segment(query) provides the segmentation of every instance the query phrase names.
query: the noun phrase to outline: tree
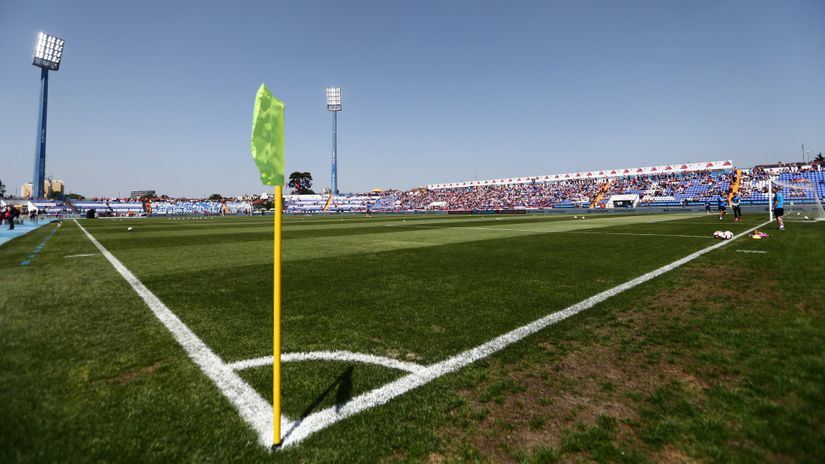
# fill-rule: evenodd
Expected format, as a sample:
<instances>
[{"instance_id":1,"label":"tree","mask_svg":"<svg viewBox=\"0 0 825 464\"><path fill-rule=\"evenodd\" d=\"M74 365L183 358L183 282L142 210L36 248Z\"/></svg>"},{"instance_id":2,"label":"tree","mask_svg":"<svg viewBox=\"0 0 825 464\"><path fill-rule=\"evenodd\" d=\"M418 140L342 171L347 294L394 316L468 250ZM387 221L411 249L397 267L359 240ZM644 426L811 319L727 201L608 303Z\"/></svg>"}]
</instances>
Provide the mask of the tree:
<instances>
[{"instance_id":1,"label":"tree","mask_svg":"<svg viewBox=\"0 0 825 464\"><path fill-rule=\"evenodd\" d=\"M6 196L5 195L6 189L4 183L3 185L2 180L0 180L0 197Z\"/></svg>"},{"instance_id":2,"label":"tree","mask_svg":"<svg viewBox=\"0 0 825 464\"><path fill-rule=\"evenodd\" d=\"M825 162L825 156L824 158L821 152L814 158L814 162L821 163ZM0 193L2 193L2 184L0 184Z\"/></svg>"},{"instance_id":3,"label":"tree","mask_svg":"<svg viewBox=\"0 0 825 464\"><path fill-rule=\"evenodd\" d=\"M81 200L85 199L85 197L79 194L73 193L69 193L64 196L72 200Z\"/></svg>"},{"instance_id":4,"label":"tree","mask_svg":"<svg viewBox=\"0 0 825 464\"><path fill-rule=\"evenodd\" d=\"M311 190L312 182L312 176L310 172L299 172L297 171L290 174L289 178L288 187L293 189L292 194L314 194L315 192Z\"/></svg>"},{"instance_id":5,"label":"tree","mask_svg":"<svg viewBox=\"0 0 825 464\"><path fill-rule=\"evenodd\" d=\"M208 199L214 201L219 201L223 199L222 195L218 193L213 193L215 194L210 195Z\"/></svg>"}]
</instances>

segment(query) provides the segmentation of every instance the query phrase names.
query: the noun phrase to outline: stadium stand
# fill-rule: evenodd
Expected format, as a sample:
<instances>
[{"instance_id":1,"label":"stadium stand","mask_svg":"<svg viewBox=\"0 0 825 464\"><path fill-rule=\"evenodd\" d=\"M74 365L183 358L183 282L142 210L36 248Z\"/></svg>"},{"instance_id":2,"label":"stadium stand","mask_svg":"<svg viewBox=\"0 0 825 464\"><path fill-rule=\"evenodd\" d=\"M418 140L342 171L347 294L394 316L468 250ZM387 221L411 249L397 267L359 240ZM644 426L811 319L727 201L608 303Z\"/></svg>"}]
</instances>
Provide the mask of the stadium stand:
<instances>
[{"instance_id":1,"label":"stadium stand","mask_svg":"<svg viewBox=\"0 0 825 464\"><path fill-rule=\"evenodd\" d=\"M143 213L143 206L141 202L125 201L97 201L75 200L73 205L81 215L85 215L90 210L95 210L97 215L102 216L136 216Z\"/></svg>"},{"instance_id":2,"label":"stadium stand","mask_svg":"<svg viewBox=\"0 0 825 464\"><path fill-rule=\"evenodd\" d=\"M244 201L225 201L199 200L166 200L151 202L152 215L212 215L235 214L251 214L253 208L251 203Z\"/></svg>"},{"instance_id":3,"label":"stadium stand","mask_svg":"<svg viewBox=\"0 0 825 464\"><path fill-rule=\"evenodd\" d=\"M718 195L733 189L740 193L743 205L768 205L770 179L792 182L810 181L819 197L825 200L825 167L821 164L799 164L755 167L750 169L736 169L729 160L668 166L599 171L518 178L434 184L405 191L390 190L379 193L328 195L285 195L284 212L298 214L334 213L388 212L527 210L577 208L658 207L700 206L708 202L714 204ZM251 214L264 201L254 197L238 197L244 200L169 199L164 197L145 204L137 200L122 198L60 201L54 200L36 200L29 206L44 211L49 215L85 214L92 208L100 216ZM813 196L801 190L794 192L789 200L812 203Z\"/></svg>"},{"instance_id":4,"label":"stadium stand","mask_svg":"<svg viewBox=\"0 0 825 464\"><path fill-rule=\"evenodd\" d=\"M312 194L314 195L284 195L285 212L290 213L320 213L325 211L332 212L366 212L368 205L372 211L372 205L382 199L382 196L377 194L347 194L333 196L332 201L327 205L329 199L328 195Z\"/></svg>"},{"instance_id":5,"label":"stadium stand","mask_svg":"<svg viewBox=\"0 0 825 464\"><path fill-rule=\"evenodd\" d=\"M39 211L45 211L46 216L52 216L65 215L71 212L64 204L62 201L37 199L39 200L30 201L28 207L29 209L33 208Z\"/></svg>"},{"instance_id":6,"label":"stadium stand","mask_svg":"<svg viewBox=\"0 0 825 464\"><path fill-rule=\"evenodd\" d=\"M715 203L717 196L732 190L740 192L743 205L767 205L769 177L784 180L808 178L817 185L817 195L825 196L825 170L816 165L775 169L771 171L759 167L751 169L736 169L730 161L720 162L694 163L699 169L687 170L684 163L679 171L670 167L635 168L609 171L614 176L608 177L600 170L594 178L592 172L560 175L437 184L402 192L395 191L385 192L372 206L372 211L456 211L590 207L605 208L626 206L643 207L701 206L708 202ZM348 209L341 210L359 211L364 209L356 204L360 198L356 196ZM318 196L313 201L324 204L324 196Z\"/></svg>"},{"instance_id":7,"label":"stadium stand","mask_svg":"<svg viewBox=\"0 0 825 464\"><path fill-rule=\"evenodd\" d=\"M821 200L825 200L825 171L816 172L814 171L808 171L806 172L784 173L778 175L779 180L792 183L808 181L814 186L815 193ZM814 201L813 196L802 191L791 191L789 200L805 203L809 203Z\"/></svg>"},{"instance_id":8,"label":"stadium stand","mask_svg":"<svg viewBox=\"0 0 825 464\"><path fill-rule=\"evenodd\" d=\"M708 171L668 174L640 176L630 176L617 179L612 182L602 202L606 206L614 195L637 195L641 206L651 206L664 207L697 205L714 200L718 194L727 192L735 175L734 171L712 172Z\"/></svg>"},{"instance_id":9,"label":"stadium stand","mask_svg":"<svg viewBox=\"0 0 825 464\"><path fill-rule=\"evenodd\" d=\"M399 208L402 192L398 191L388 191L383 193L371 206L371 210L378 212L395 211Z\"/></svg>"}]
</instances>

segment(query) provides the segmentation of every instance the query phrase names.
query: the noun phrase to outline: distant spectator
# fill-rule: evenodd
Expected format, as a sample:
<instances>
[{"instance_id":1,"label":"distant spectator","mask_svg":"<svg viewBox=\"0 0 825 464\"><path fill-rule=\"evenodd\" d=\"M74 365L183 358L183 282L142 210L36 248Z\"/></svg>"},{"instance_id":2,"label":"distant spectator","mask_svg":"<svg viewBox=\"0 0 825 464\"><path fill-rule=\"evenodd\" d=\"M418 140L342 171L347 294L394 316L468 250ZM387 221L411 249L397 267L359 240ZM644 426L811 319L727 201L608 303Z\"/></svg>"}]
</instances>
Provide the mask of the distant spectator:
<instances>
[{"instance_id":1,"label":"distant spectator","mask_svg":"<svg viewBox=\"0 0 825 464\"><path fill-rule=\"evenodd\" d=\"M9 225L9 229L7 230L13 230L15 227L15 214L16 210L17 209L10 205L6 207L5 218L5 219Z\"/></svg>"}]
</instances>

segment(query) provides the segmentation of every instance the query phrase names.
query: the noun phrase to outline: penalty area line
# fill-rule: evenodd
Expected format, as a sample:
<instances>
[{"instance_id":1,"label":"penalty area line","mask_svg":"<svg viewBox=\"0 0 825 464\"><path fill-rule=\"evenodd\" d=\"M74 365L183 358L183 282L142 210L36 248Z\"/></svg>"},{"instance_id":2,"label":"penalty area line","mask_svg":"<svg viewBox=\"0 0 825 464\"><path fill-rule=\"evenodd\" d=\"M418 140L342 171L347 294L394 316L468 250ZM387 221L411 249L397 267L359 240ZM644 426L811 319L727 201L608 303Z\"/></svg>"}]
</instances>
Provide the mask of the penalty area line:
<instances>
[{"instance_id":1,"label":"penalty area line","mask_svg":"<svg viewBox=\"0 0 825 464\"><path fill-rule=\"evenodd\" d=\"M132 288L143 300L155 316L173 336L187 354L213 382L255 432L261 445L267 448L271 446L274 427L272 406L218 356L158 298L146 287L115 257L92 236L78 221L74 220L78 227L124 279L129 283ZM280 419L282 430L287 430L292 425L283 415Z\"/></svg>"},{"instance_id":2,"label":"penalty area line","mask_svg":"<svg viewBox=\"0 0 825 464\"><path fill-rule=\"evenodd\" d=\"M283 448L297 444L311 435L349 417L371 408L385 404L397 397L447 374L457 371L466 366L491 355L549 326L573 316L625 291L651 280L750 233L755 230L769 223L769 221L737 235L733 239L720 242L702 249L685 257L572 305L560 311L552 313L533 322L502 335L474 348L405 376L376 389L357 396L345 403L316 412L293 422L292 427L286 430L283 443Z\"/></svg>"}]
</instances>

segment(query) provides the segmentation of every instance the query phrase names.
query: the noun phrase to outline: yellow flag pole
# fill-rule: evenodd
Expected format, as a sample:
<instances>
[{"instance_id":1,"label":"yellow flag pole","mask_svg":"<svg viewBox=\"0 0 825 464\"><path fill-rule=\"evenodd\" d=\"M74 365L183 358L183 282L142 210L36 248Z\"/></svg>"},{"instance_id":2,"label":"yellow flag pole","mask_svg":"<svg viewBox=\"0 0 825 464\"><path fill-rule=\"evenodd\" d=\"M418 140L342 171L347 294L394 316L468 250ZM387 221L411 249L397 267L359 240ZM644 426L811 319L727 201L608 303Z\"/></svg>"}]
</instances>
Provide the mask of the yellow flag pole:
<instances>
[{"instance_id":1,"label":"yellow flag pole","mask_svg":"<svg viewBox=\"0 0 825 464\"><path fill-rule=\"evenodd\" d=\"M282 189L282 185L276 185L275 190L274 239L274 259L273 268L274 272L273 293L273 423L274 427L273 436L273 446L277 447L281 445L281 374L281 270L281 257Z\"/></svg>"}]
</instances>

